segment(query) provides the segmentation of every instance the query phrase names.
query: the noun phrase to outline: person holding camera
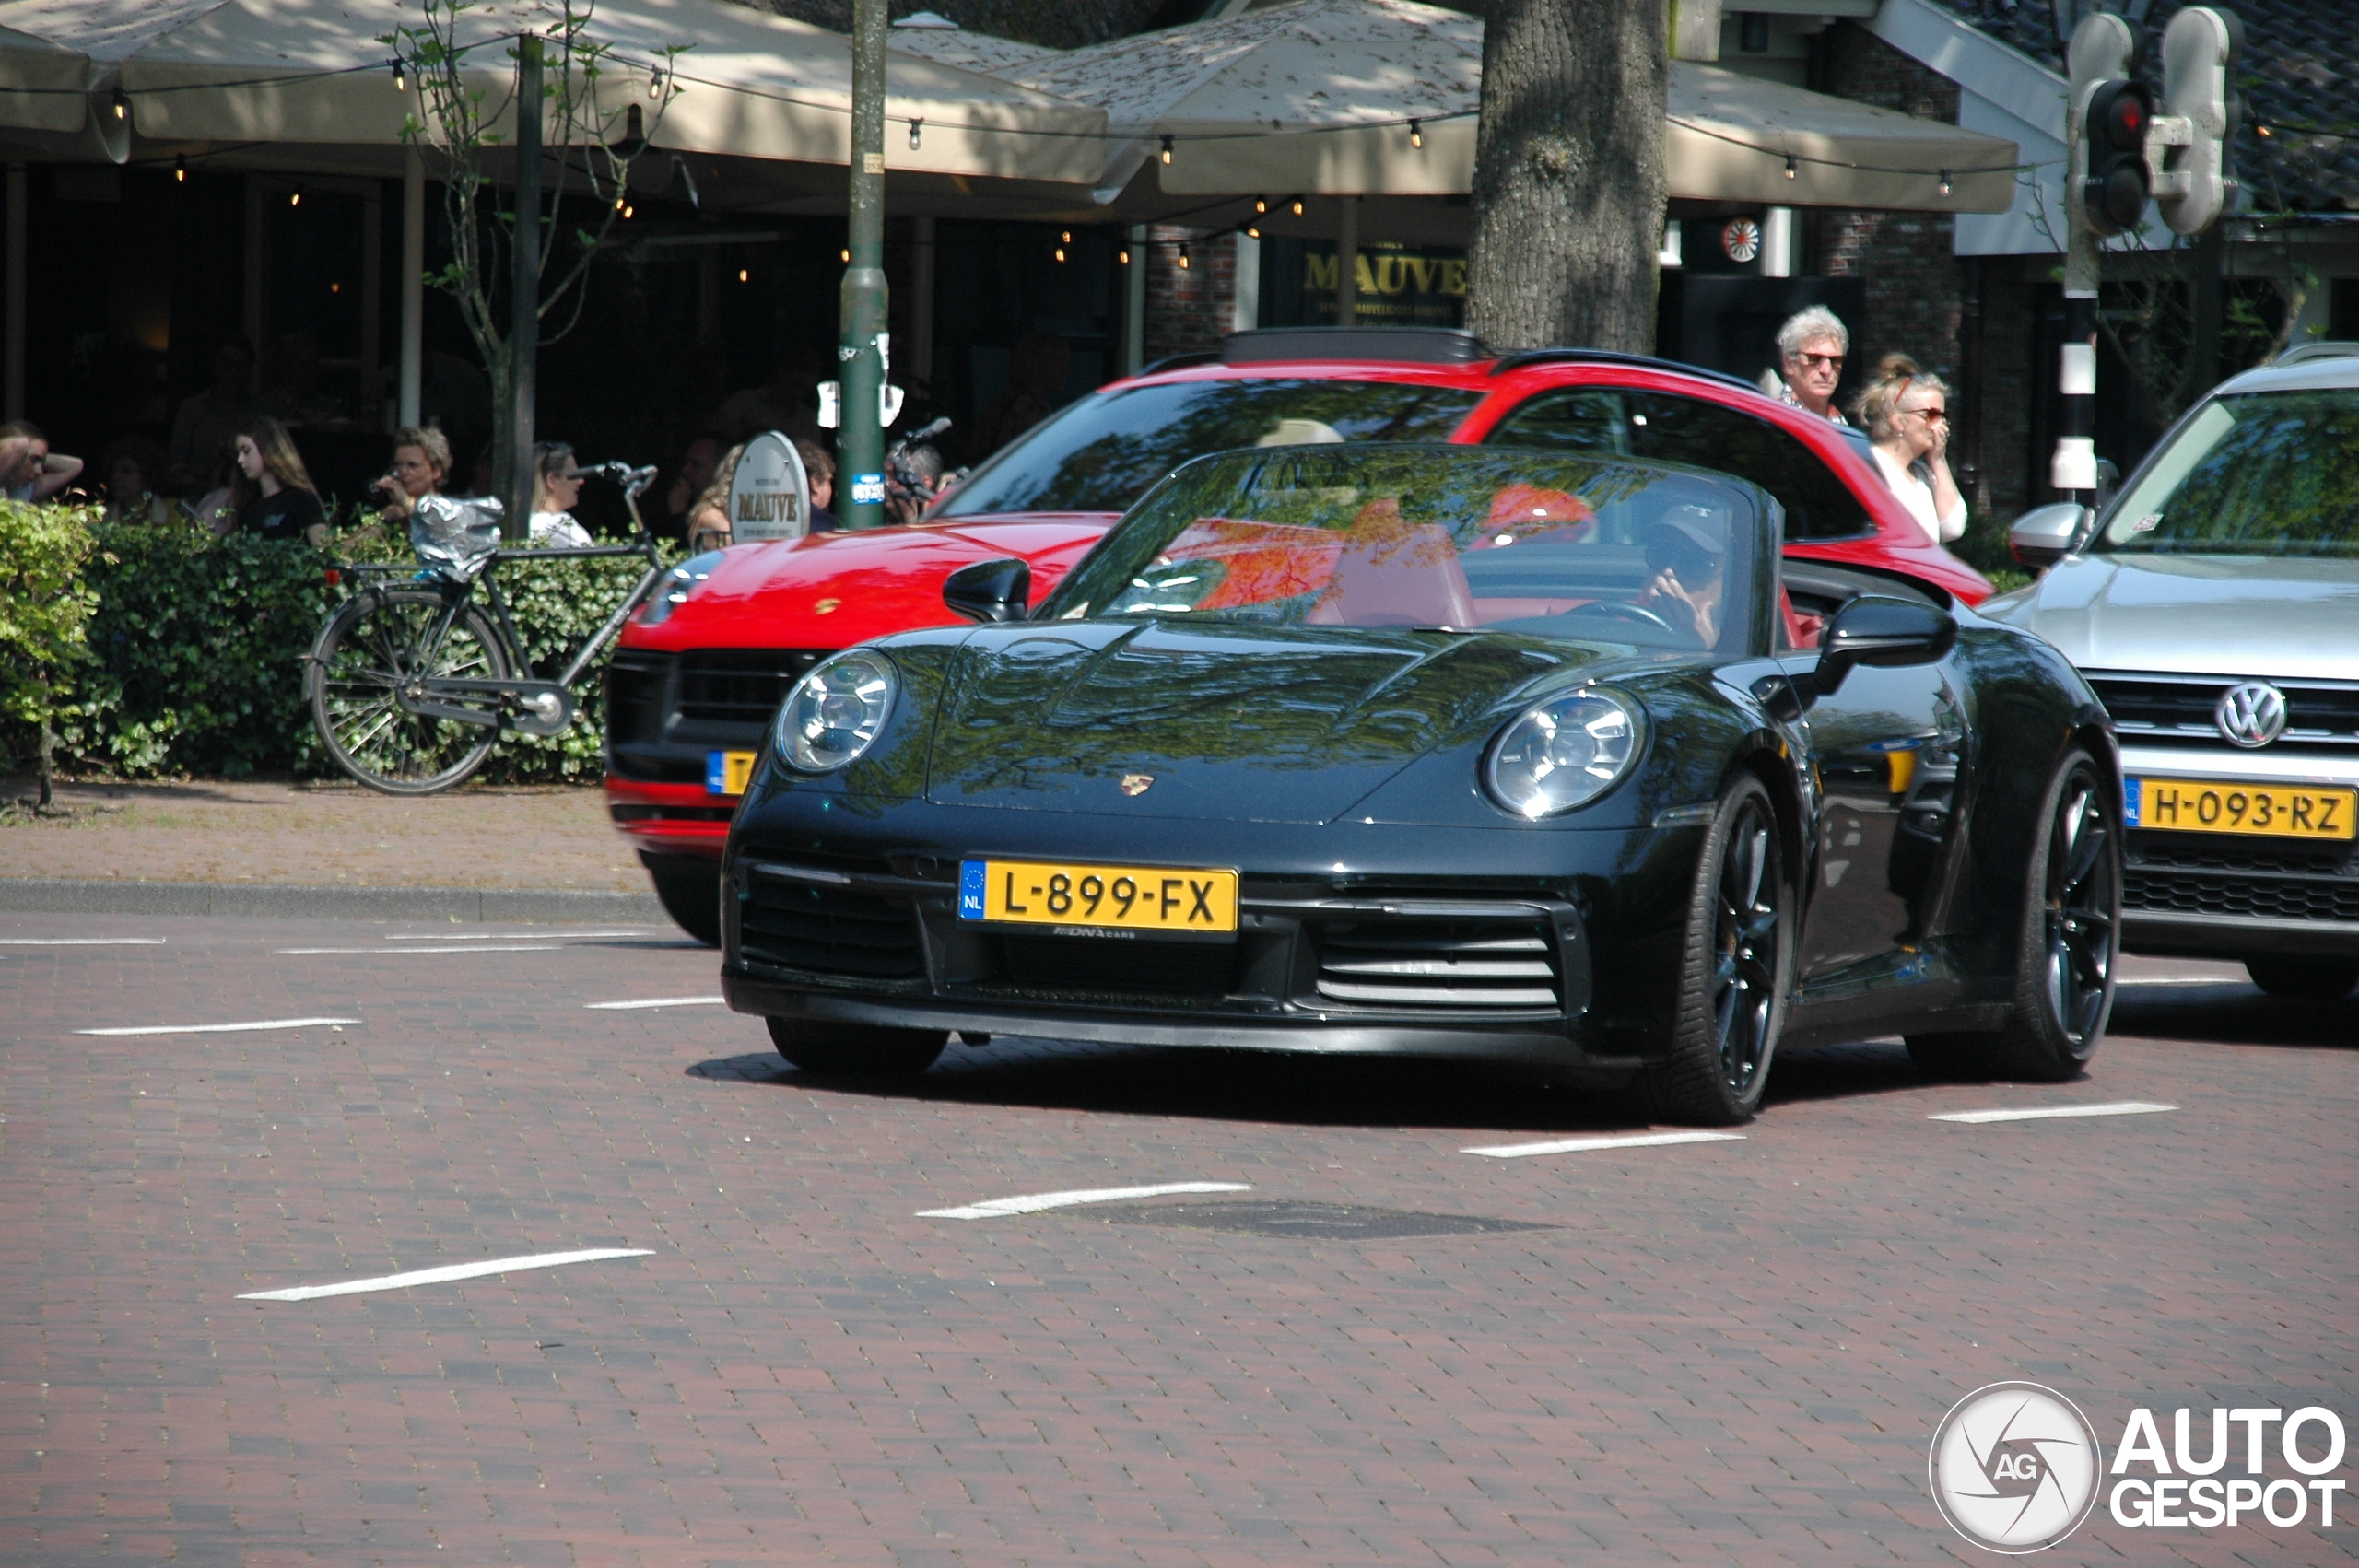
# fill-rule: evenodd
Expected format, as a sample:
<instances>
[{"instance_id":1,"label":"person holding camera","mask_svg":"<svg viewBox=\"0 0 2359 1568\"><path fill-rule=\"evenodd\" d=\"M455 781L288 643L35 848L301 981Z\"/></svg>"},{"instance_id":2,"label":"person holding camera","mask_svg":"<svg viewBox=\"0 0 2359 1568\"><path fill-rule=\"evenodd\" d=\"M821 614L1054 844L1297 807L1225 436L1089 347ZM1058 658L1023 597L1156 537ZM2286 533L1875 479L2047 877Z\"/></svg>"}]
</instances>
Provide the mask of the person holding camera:
<instances>
[{"instance_id":1,"label":"person holding camera","mask_svg":"<svg viewBox=\"0 0 2359 1568\"><path fill-rule=\"evenodd\" d=\"M386 474L369 487L367 500L386 521L405 520L418 498L441 492L453 460L449 443L441 429L430 427L405 427L396 432L391 464Z\"/></svg>"}]
</instances>

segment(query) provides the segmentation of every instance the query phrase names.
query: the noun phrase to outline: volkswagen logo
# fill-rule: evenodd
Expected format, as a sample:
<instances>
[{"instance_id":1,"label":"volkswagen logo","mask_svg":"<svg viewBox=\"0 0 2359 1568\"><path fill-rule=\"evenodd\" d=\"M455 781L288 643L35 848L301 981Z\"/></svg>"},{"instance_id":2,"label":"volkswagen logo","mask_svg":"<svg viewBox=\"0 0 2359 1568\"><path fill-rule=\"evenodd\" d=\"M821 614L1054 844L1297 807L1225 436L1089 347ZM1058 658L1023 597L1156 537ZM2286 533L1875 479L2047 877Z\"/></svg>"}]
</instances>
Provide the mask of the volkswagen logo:
<instances>
[{"instance_id":1,"label":"volkswagen logo","mask_svg":"<svg viewBox=\"0 0 2359 1568\"><path fill-rule=\"evenodd\" d=\"M2289 711L2283 693L2267 682L2247 682L2229 688L2219 700L2214 712L2215 725L2225 739L2238 747L2255 749L2266 746L2280 737L2286 725Z\"/></svg>"},{"instance_id":2,"label":"volkswagen logo","mask_svg":"<svg viewBox=\"0 0 2359 1568\"><path fill-rule=\"evenodd\" d=\"M1992 1552L2011 1555L2036 1552L2057 1545L2084 1522L2095 1504L2102 1479L2103 1453L2094 1429L2075 1405L2050 1388L2026 1382L2003 1382L1979 1388L1956 1404L1936 1430L1928 1465L1933 1497L1943 1517L1966 1540Z\"/></svg>"}]
</instances>

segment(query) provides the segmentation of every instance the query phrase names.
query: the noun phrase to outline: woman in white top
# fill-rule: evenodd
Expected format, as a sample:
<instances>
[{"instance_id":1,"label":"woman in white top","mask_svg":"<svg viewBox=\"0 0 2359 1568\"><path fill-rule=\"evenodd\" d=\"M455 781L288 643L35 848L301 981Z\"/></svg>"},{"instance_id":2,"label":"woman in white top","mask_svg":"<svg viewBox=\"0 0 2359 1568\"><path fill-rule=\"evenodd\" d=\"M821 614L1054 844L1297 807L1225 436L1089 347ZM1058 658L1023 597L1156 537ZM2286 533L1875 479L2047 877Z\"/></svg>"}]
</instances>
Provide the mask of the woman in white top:
<instances>
[{"instance_id":1,"label":"woman in white top","mask_svg":"<svg viewBox=\"0 0 2359 1568\"><path fill-rule=\"evenodd\" d=\"M570 444L552 441L538 443L534 449L534 487L528 544L534 547L556 548L590 547L595 541L569 511L579 501L582 482Z\"/></svg>"},{"instance_id":2,"label":"woman in white top","mask_svg":"<svg viewBox=\"0 0 2359 1568\"><path fill-rule=\"evenodd\" d=\"M1968 510L1945 458L1948 439L1947 386L1936 376L1921 370L1905 355L1885 356L1873 380L1860 395L1854 408L1871 436L1875 463L1894 493L1933 544L1946 544L1963 536Z\"/></svg>"}]
</instances>

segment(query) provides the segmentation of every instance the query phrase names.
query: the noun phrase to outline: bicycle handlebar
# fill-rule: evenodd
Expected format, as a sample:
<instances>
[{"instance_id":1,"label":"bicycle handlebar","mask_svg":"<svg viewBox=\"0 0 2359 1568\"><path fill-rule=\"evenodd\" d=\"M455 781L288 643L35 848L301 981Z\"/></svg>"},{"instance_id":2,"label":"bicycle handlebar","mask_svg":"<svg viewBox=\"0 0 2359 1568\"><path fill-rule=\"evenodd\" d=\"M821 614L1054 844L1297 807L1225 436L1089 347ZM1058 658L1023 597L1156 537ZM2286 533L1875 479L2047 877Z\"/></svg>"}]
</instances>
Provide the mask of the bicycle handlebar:
<instances>
[{"instance_id":1,"label":"bicycle handlebar","mask_svg":"<svg viewBox=\"0 0 2359 1568\"><path fill-rule=\"evenodd\" d=\"M658 474L657 466L650 465L636 468L621 461L611 461L606 462L580 468L579 473L608 479L622 488L627 497L635 501L651 485Z\"/></svg>"}]
</instances>

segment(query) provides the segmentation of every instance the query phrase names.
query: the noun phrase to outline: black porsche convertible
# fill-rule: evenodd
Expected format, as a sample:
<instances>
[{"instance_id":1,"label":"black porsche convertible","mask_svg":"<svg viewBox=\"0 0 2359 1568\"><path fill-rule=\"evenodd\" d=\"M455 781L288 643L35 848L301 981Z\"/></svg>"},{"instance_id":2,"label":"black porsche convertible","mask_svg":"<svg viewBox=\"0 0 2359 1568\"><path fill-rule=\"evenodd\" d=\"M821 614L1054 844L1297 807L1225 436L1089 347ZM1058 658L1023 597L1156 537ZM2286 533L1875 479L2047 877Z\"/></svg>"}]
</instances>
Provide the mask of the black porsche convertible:
<instances>
[{"instance_id":1,"label":"black porsche convertible","mask_svg":"<svg viewBox=\"0 0 2359 1568\"><path fill-rule=\"evenodd\" d=\"M922 1071L956 1032L1224 1047L1530 1059L1577 1082L1638 1081L1658 1116L1724 1125L1757 1110L1778 1047L1902 1033L1918 1061L1940 1074L2067 1079L2095 1049L2111 1006L2121 839L2116 753L2103 708L2063 657L1921 583L1780 556L1778 504L1746 483L1677 465L1459 446L1313 446L1221 453L1189 463L1148 494L1038 608L1022 561L987 562L954 575L945 597L978 625L908 632L843 652L812 669L786 697L728 841L722 895L726 992L799 1068L878 1074Z\"/></svg>"}]
</instances>

